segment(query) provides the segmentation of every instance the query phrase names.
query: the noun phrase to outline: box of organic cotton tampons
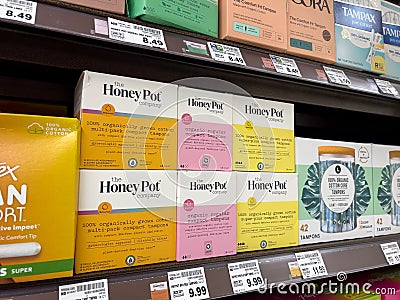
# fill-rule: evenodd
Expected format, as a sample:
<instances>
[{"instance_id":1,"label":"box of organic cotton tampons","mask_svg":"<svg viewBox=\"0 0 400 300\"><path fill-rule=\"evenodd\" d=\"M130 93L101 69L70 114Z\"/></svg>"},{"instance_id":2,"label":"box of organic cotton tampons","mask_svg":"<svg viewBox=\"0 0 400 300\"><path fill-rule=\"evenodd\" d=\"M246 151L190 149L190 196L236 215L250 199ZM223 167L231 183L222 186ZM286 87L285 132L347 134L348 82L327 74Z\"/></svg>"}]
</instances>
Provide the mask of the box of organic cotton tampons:
<instances>
[{"instance_id":1,"label":"box of organic cotton tampons","mask_svg":"<svg viewBox=\"0 0 400 300\"><path fill-rule=\"evenodd\" d=\"M75 94L75 114L81 121L82 127L81 150L81 168L96 169L176 169L176 141L177 135L176 124L177 112L176 108L177 86L170 84L149 81L125 77L85 71L82 75Z\"/></svg>"},{"instance_id":2,"label":"box of organic cotton tampons","mask_svg":"<svg viewBox=\"0 0 400 300\"><path fill-rule=\"evenodd\" d=\"M374 222L372 173L371 144L365 144L300 138L296 138L296 170L298 174L299 202L299 232L300 244L306 244L337 240L374 236Z\"/></svg>"},{"instance_id":3,"label":"box of organic cotton tampons","mask_svg":"<svg viewBox=\"0 0 400 300\"><path fill-rule=\"evenodd\" d=\"M230 171L232 168L232 95L228 94L190 88L180 86L178 90L178 169L189 170L209 170Z\"/></svg>"},{"instance_id":4,"label":"box of organic cotton tampons","mask_svg":"<svg viewBox=\"0 0 400 300\"><path fill-rule=\"evenodd\" d=\"M237 172L237 251L240 252L294 246L298 245L298 212L297 189L297 174L293 173L242 172Z\"/></svg>"},{"instance_id":5,"label":"box of organic cotton tampons","mask_svg":"<svg viewBox=\"0 0 400 300\"><path fill-rule=\"evenodd\" d=\"M175 260L176 228L175 222L176 212L175 204L176 190L176 171L112 170L80 170L80 184L76 250L75 273L81 273L118 268L131 267L169 261Z\"/></svg>"},{"instance_id":6,"label":"box of organic cotton tampons","mask_svg":"<svg viewBox=\"0 0 400 300\"><path fill-rule=\"evenodd\" d=\"M373 194L375 221L375 235L385 235L389 234L400 233L400 146L377 145L373 143L372 147L373 169Z\"/></svg>"},{"instance_id":7,"label":"box of organic cotton tampons","mask_svg":"<svg viewBox=\"0 0 400 300\"><path fill-rule=\"evenodd\" d=\"M209 171L178 171L177 204L177 242L176 261L184 261L230 255L236 254L236 203L235 199L236 195L236 174L231 172Z\"/></svg>"},{"instance_id":8,"label":"box of organic cotton tampons","mask_svg":"<svg viewBox=\"0 0 400 300\"><path fill-rule=\"evenodd\" d=\"M384 40L384 45L386 65L386 76L399 80L400 78L400 7L393 4L387 1L382 1L382 21Z\"/></svg>"},{"instance_id":9,"label":"box of organic cotton tampons","mask_svg":"<svg viewBox=\"0 0 400 300\"><path fill-rule=\"evenodd\" d=\"M233 170L242 171L289 172L294 172L295 168L294 147L294 117L293 104L290 104L242 96L233 95L233 149L232 154L233 166Z\"/></svg>"},{"instance_id":10,"label":"box of organic cotton tampons","mask_svg":"<svg viewBox=\"0 0 400 300\"><path fill-rule=\"evenodd\" d=\"M336 0L334 2L334 8L336 44L336 63L343 66L382 74L386 72L386 67L384 49L384 44L382 24L381 1Z\"/></svg>"}]
</instances>

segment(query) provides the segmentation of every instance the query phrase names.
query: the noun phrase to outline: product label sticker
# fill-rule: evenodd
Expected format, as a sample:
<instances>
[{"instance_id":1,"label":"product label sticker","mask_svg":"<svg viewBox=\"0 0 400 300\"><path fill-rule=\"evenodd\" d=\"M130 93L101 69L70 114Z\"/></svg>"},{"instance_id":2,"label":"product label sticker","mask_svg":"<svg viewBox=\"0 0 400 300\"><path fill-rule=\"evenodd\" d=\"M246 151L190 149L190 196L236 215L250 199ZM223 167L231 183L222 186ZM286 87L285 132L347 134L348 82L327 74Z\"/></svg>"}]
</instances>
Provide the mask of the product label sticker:
<instances>
[{"instance_id":1,"label":"product label sticker","mask_svg":"<svg viewBox=\"0 0 400 300\"><path fill-rule=\"evenodd\" d=\"M167 50L167 47L162 30L140 25L122 21L112 18L108 18L109 38L112 39L134 44L140 45Z\"/></svg>"},{"instance_id":2,"label":"product label sticker","mask_svg":"<svg viewBox=\"0 0 400 300\"><path fill-rule=\"evenodd\" d=\"M107 35L108 37L108 22L104 20L98 19L94 19L95 33L98 34Z\"/></svg>"},{"instance_id":3,"label":"product label sticker","mask_svg":"<svg viewBox=\"0 0 400 300\"><path fill-rule=\"evenodd\" d=\"M381 247L387 261L389 265L393 265L400 264L400 250L399 246L397 242L391 242L389 243L381 244Z\"/></svg>"},{"instance_id":4,"label":"product label sticker","mask_svg":"<svg viewBox=\"0 0 400 300\"><path fill-rule=\"evenodd\" d=\"M195 300L208 299L209 297L209 293L205 273L203 266L196 268L177 271L169 272L168 273L169 290L170 290L171 299L191 299Z\"/></svg>"},{"instance_id":5,"label":"product label sticker","mask_svg":"<svg viewBox=\"0 0 400 300\"><path fill-rule=\"evenodd\" d=\"M395 96L399 96L399 93L395 87L388 81L375 78L375 82L379 89L383 94L387 94Z\"/></svg>"},{"instance_id":6,"label":"product label sticker","mask_svg":"<svg viewBox=\"0 0 400 300\"><path fill-rule=\"evenodd\" d=\"M331 83L339 84L340 85L351 86L351 82L350 80L344 72L345 71L329 67L323 66L325 72L328 78Z\"/></svg>"},{"instance_id":7,"label":"product label sticker","mask_svg":"<svg viewBox=\"0 0 400 300\"><path fill-rule=\"evenodd\" d=\"M209 42L207 44L212 57L215 60L224 62L237 64L246 66L245 60L243 58L240 49L236 47L221 44L217 43Z\"/></svg>"},{"instance_id":8,"label":"product label sticker","mask_svg":"<svg viewBox=\"0 0 400 300\"><path fill-rule=\"evenodd\" d=\"M288 262L288 265L291 277L294 278L300 277L302 276L301 271L300 269L297 261L293 262Z\"/></svg>"},{"instance_id":9,"label":"product label sticker","mask_svg":"<svg viewBox=\"0 0 400 300\"><path fill-rule=\"evenodd\" d=\"M264 285L264 281L260 271L259 264L258 260L252 260L248 261L228 264L228 268L232 287L234 294L256 290L261 286Z\"/></svg>"},{"instance_id":10,"label":"product label sticker","mask_svg":"<svg viewBox=\"0 0 400 300\"><path fill-rule=\"evenodd\" d=\"M165 281L163 282L154 283L150 284L151 298L151 300L169 300L168 283Z\"/></svg>"},{"instance_id":11,"label":"product label sticker","mask_svg":"<svg viewBox=\"0 0 400 300\"><path fill-rule=\"evenodd\" d=\"M303 279L315 278L321 276L328 275L328 273L324 262L320 252L317 250L309 251L305 252L295 253L298 265L302 273Z\"/></svg>"},{"instance_id":12,"label":"product label sticker","mask_svg":"<svg viewBox=\"0 0 400 300\"><path fill-rule=\"evenodd\" d=\"M298 67L294 59L287 58L270 54L270 56L276 71L279 73L289 75L300 77L302 77L302 76Z\"/></svg>"},{"instance_id":13,"label":"product label sticker","mask_svg":"<svg viewBox=\"0 0 400 300\"><path fill-rule=\"evenodd\" d=\"M98 300L100 299L105 300L109 300L108 287L108 283L107 279L98 280L68 285L59 286L59 300L75 300L94 299Z\"/></svg>"},{"instance_id":14,"label":"product label sticker","mask_svg":"<svg viewBox=\"0 0 400 300\"><path fill-rule=\"evenodd\" d=\"M0 18L5 19L31 24L35 24L36 13L37 9L37 3L32 1L18 0L0 0Z\"/></svg>"}]
</instances>

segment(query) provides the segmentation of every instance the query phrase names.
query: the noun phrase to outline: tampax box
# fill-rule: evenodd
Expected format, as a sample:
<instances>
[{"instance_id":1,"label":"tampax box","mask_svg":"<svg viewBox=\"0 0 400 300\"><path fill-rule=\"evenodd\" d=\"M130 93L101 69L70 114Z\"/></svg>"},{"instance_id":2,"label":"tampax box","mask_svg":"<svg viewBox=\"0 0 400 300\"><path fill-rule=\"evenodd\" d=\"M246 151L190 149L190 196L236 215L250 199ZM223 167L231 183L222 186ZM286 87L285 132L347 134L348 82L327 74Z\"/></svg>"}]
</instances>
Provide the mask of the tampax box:
<instances>
[{"instance_id":1,"label":"tampax box","mask_svg":"<svg viewBox=\"0 0 400 300\"><path fill-rule=\"evenodd\" d=\"M373 176L373 194L375 221L375 236L400 233L400 168L400 146L377 145L373 143L372 148Z\"/></svg>"},{"instance_id":2,"label":"tampax box","mask_svg":"<svg viewBox=\"0 0 400 300\"><path fill-rule=\"evenodd\" d=\"M386 68L386 76L399 80L400 78L400 7L393 4L387 1L381 1L382 9L382 22L384 45Z\"/></svg>"},{"instance_id":3,"label":"tampax box","mask_svg":"<svg viewBox=\"0 0 400 300\"><path fill-rule=\"evenodd\" d=\"M78 119L22 115L0 114L0 146L1 150L0 175L0 283L32 281L69 276L73 275L76 224L77 197L78 187L78 174L79 136L80 127Z\"/></svg>"},{"instance_id":4,"label":"tampax box","mask_svg":"<svg viewBox=\"0 0 400 300\"><path fill-rule=\"evenodd\" d=\"M128 16L132 18L139 18L142 20L159 24L178 28L200 33L214 37L218 37L218 0L142 0L127 0L127 6Z\"/></svg>"},{"instance_id":5,"label":"tampax box","mask_svg":"<svg viewBox=\"0 0 400 300\"><path fill-rule=\"evenodd\" d=\"M381 8L381 1L358 1L352 0L350 1L334 0L335 22L336 48L336 64L352 68L379 73L385 73L386 69L384 49Z\"/></svg>"},{"instance_id":6,"label":"tampax box","mask_svg":"<svg viewBox=\"0 0 400 300\"><path fill-rule=\"evenodd\" d=\"M80 167L87 169L176 169L177 113L176 107L177 89L175 85L85 71L82 75L76 90L75 101L75 114L81 121L82 127L81 150L81 160Z\"/></svg>"},{"instance_id":7,"label":"tampax box","mask_svg":"<svg viewBox=\"0 0 400 300\"><path fill-rule=\"evenodd\" d=\"M296 138L296 170L298 174L299 200L299 232L300 244L306 244L374 236L374 219L373 202L371 144L367 144Z\"/></svg>"},{"instance_id":8,"label":"tampax box","mask_svg":"<svg viewBox=\"0 0 400 300\"><path fill-rule=\"evenodd\" d=\"M283 52L286 51L287 45L286 1L264 0L239 1L237 0L219 0L219 34L220 38L254 45L259 47L272 49Z\"/></svg>"},{"instance_id":9,"label":"tampax box","mask_svg":"<svg viewBox=\"0 0 400 300\"><path fill-rule=\"evenodd\" d=\"M80 170L80 185L75 268L75 273L80 273L171 261L175 259L176 227L175 223L176 213L175 203L176 191L176 171L104 170Z\"/></svg>"},{"instance_id":10,"label":"tampax box","mask_svg":"<svg viewBox=\"0 0 400 300\"><path fill-rule=\"evenodd\" d=\"M278 172L294 172L295 168L294 147L295 147L294 132L294 105L279 102L234 95L233 98L233 147L232 156L233 162L232 169L238 171L255 171Z\"/></svg>"},{"instance_id":11,"label":"tampax box","mask_svg":"<svg viewBox=\"0 0 400 300\"><path fill-rule=\"evenodd\" d=\"M220 93L190 88L179 86L178 93L178 169L189 170L213 170L230 171L232 168L232 95L224 93Z\"/></svg>"},{"instance_id":12,"label":"tampax box","mask_svg":"<svg viewBox=\"0 0 400 300\"><path fill-rule=\"evenodd\" d=\"M312 59L329 63L334 63L336 58L335 49L335 36L333 0L287 0L288 8L288 15L287 19L288 25L288 44L287 49L288 53Z\"/></svg>"},{"instance_id":13,"label":"tampax box","mask_svg":"<svg viewBox=\"0 0 400 300\"><path fill-rule=\"evenodd\" d=\"M209 171L178 171L177 210L177 241L176 261L182 261L191 260L236 254L236 174L231 172Z\"/></svg>"},{"instance_id":14,"label":"tampax box","mask_svg":"<svg viewBox=\"0 0 400 300\"><path fill-rule=\"evenodd\" d=\"M297 189L297 174L293 173L241 172L237 172L237 249L240 252L294 246L298 245L298 212Z\"/></svg>"}]
</instances>

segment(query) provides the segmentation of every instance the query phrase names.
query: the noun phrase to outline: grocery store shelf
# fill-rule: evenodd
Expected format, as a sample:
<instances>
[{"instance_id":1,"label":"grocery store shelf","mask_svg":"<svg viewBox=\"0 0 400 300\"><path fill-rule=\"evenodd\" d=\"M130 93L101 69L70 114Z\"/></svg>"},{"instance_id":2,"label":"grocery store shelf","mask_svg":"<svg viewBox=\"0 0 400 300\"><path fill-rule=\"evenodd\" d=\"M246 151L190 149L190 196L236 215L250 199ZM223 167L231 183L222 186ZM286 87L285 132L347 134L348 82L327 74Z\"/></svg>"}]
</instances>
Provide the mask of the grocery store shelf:
<instances>
[{"instance_id":1,"label":"grocery store shelf","mask_svg":"<svg viewBox=\"0 0 400 300\"><path fill-rule=\"evenodd\" d=\"M270 98L285 101L323 106L396 117L400 114L400 96L381 95L374 81L377 76L349 70L342 68L352 83L350 87L330 83L323 74L323 65L316 62L295 58L297 65L303 77L280 74L263 62L272 53L251 47L172 29L163 29L168 51L135 44L130 44L109 38L104 26L101 34L94 23L106 25L108 16L130 22L139 22L120 16L116 16L89 9L84 11L72 10L69 5L62 7L38 2L36 21L34 25L1 19L0 39L7 42L0 49L0 56L3 60L30 63L72 70L81 70L86 69L161 81L173 81L188 77L213 77L223 79L238 85L255 97ZM247 66L214 61L211 57L209 50L206 46L208 41L239 46ZM204 46L208 53L189 53L183 41L189 41ZM400 84L392 81L393 85L400 91ZM162 28L157 25L145 24L155 28Z\"/></svg>"},{"instance_id":2,"label":"grocery store shelf","mask_svg":"<svg viewBox=\"0 0 400 300\"><path fill-rule=\"evenodd\" d=\"M244 253L234 256L181 263L170 263L104 272L91 273L54 281L7 285L0 290L0 298L11 297L16 300L30 299L53 300L58 299L58 286L88 280L108 278L110 299L132 299L132 294L136 300L150 299L150 284L158 282L167 281L167 272L200 266L204 266L211 299L215 299L233 295L227 265L232 262L239 262L255 258L259 260L260 269L263 277L267 279L269 284L287 283L285 284L304 282L301 278L292 278L289 271L288 263L296 261L294 253L311 250L320 250L328 271L328 277L336 276L340 271L348 274L388 266L381 248L380 244L388 242L400 242L400 236L386 236L388 237L373 238L358 240L352 240L314 245L302 246L290 248Z\"/></svg>"}]
</instances>

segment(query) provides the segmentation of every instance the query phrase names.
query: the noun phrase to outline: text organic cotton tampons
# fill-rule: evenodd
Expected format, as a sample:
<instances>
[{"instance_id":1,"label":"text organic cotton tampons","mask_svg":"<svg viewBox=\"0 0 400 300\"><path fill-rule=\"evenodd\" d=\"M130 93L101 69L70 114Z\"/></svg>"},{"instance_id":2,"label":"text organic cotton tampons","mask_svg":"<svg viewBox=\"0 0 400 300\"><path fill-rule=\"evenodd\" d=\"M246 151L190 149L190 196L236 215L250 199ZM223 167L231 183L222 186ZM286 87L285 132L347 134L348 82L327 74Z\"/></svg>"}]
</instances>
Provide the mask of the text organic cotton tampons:
<instances>
[{"instance_id":1,"label":"text organic cotton tampons","mask_svg":"<svg viewBox=\"0 0 400 300\"><path fill-rule=\"evenodd\" d=\"M176 261L182 261L230 255L236 254L236 203L235 198L236 174L231 172L207 171L178 171L177 212L177 248Z\"/></svg>"},{"instance_id":2,"label":"text organic cotton tampons","mask_svg":"<svg viewBox=\"0 0 400 300\"><path fill-rule=\"evenodd\" d=\"M299 183L299 220L300 244L306 244L345 239L373 236L374 232L374 223L372 193L372 173L371 144L364 144L296 138L296 166Z\"/></svg>"}]
</instances>

